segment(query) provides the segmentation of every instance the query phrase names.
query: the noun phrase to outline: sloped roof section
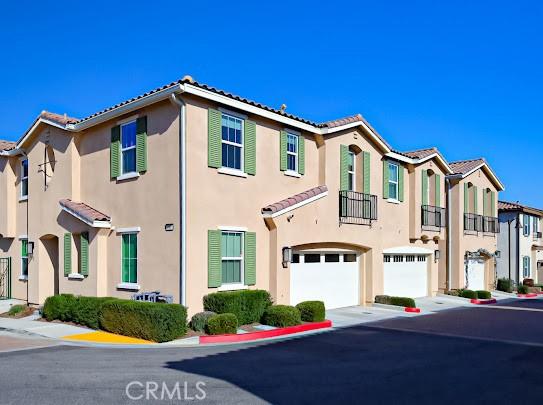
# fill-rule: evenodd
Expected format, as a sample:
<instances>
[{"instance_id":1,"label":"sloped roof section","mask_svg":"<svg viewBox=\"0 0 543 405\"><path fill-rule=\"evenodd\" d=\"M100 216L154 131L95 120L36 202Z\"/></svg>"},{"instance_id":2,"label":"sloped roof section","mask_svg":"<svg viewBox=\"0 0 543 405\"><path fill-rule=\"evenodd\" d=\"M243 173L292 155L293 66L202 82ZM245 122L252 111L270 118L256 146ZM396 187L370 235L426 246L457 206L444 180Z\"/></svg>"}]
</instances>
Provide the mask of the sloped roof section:
<instances>
[{"instance_id":1,"label":"sloped roof section","mask_svg":"<svg viewBox=\"0 0 543 405\"><path fill-rule=\"evenodd\" d=\"M85 223L93 227L100 228L111 228L111 218L107 215L86 204L82 202L75 202L70 199L61 199L59 202L63 210L74 216Z\"/></svg>"},{"instance_id":2,"label":"sloped roof section","mask_svg":"<svg viewBox=\"0 0 543 405\"><path fill-rule=\"evenodd\" d=\"M400 151L396 151L394 152L399 153L408 157L415 159L422 159L426 157L430 156L436 153L440 154L437 148L433 147L431 148L422 149L418 150L401 152Z\"/></svg>"},{"instance_id":3,"label":"sloped roof section","mask_svg":"<svg viewBox=\"0 0 543 405\"><path fill-rule=\"evenodd\" d=\"M304 203L308 203L320 197L324 197L327 193L328 189L326 185L322 185L310 189L298 194L292 196L262 208L262 214L269 216L275 216L274 214L278 215L284 211L295 207L303 205Z\"/></svg>"},{"instance_id":4,"label":"sloped roof section","mask_svg":"<svg viewBox=\"0 0 543 405\"><path fill-rule=\"evenodd\" d=\"M66 114L63 115L54 113L47 111L43 110L40 114L38 118L46 119L47 120L52 121L60 125L66 125L71 123L75 123L79 120L76 118L67 116Z\"/></svg>"},{"instance_id":5,"label":"sloped roof section","mask_svg":"<svg viewBox=\"0 0 543 405\"><path fill-rule=\"evenodd\" d=\"M0 151L7 151L11 150L16 146L16 142L9 141L5 140L0 140Z\"/></svg>"},{"instance_id":6,"label":"sloped roof section","mask_svg":"<svg viewBox=\"0 0 543 405\"><path fill-rule=\"evenodd\" d=\"M543 210L538 208L531 207L521 204L517 202L498 201L498 211L517 211L524 212L537 215L539 216L543 216Z\"/></svg>"},{"instance_id":7,"label":"sloped roof section","mask_svg":"<svg viewBox=\"0 0 543 405\"><path fill-rule=\"evenodd\" d=\"M484 164L486 164L485 158L478 158L476 159L452 162L449 164L453 170L455 174L460 174L464 175L469 173Z\"/></svg>"}]
</instances>

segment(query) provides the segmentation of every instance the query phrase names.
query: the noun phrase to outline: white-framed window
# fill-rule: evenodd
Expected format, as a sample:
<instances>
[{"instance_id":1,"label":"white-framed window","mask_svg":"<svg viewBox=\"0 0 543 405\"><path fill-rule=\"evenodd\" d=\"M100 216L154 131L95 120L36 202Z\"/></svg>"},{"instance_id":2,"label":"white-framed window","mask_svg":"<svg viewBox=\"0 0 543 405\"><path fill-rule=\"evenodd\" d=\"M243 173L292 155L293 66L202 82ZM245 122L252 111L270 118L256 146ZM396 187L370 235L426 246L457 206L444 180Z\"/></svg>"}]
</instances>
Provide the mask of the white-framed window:
<instances>
[{"instance_id":1,"label":"white-framed window","mask_svg":"<svg viewBox=\"0 0 543 405\"><path fill-rule=\"evenodd\" d=\"M137 232L129 232L121 234L122 240L122 272L121 279L122 283L131 284L137 284L138 277L137 272L138 265L137 254Z\"/></svg>"},{"instance_id":2,"label":"white-framed window","mask_svg":"<svg viewBox=\"0 0 543 405\"><path fill-rule=\"evenodd\" d=\"M539 231L539 219L538 217L534 217L532 218L533 224L533 232L536 236Z\"/></svg>"},{"instance_id":3,"label":"white-framed window","mask_svg":"<svg viewBox=\"0 0 543 405\"><path fill-rule=\"evenodd\" d=\"M529 278L531 274L530 264L531 260L532 259L528 256L524 256L523 259L523 277L525 278Z\"/></svg>"},{"instance_id":4,"label":"white-framed window","mask_svg":"<svg viewBox=\"0 0 543 405\"><path fill-rule=\"evenodd\" d=\"M425 262L426 260L426 256L422 255L418 255L417 257L417 261L420 262Z\"/></svg>"},{"instance_id":5,"label":"white-framed window","mask_svg":"<svg viewBox=\"0 0 543 405\"><path fill-rule=\"evenodd\" d=\"M21 176L20 174L21 182L21 198L27 198L28 196L28 159L23 159L21 162Z\"/></svg>"},{"instance_id":6,"label":"white-framed window","mask_svg":"<svg viewBox=\"0 0 543 405\"><path fill-rule=\"evenodd\" d=\"M136 120L135 120L120 125L121 147L121 174L134 173L136 172Z\"/></svg>"},{"instance_id":7,"label":"white-framed window","mask_svg":"<svg viewBox=\"0 0 543 405\"><path fill-rule=\"evenodd\" d=\"M389 173L388 180L389 194L389 198L394 200L398 200L399 196L399 165L392 162L388 162L388 175Z\"/></svg>"},{"instance_id":8,"label":"white-framed window","mask_svg":"<svg viewBox=\"0 0 543 405\"><path fill-rule=\"evenodd\" d=\"M396 255L392 257L394 258L393 261L396 262L404 262L404 256L402 255Z\"/></svg>"},{"instance_id":9,"label":"white-framed window","mask_svg":"<svg viewBox=\"0 0 543 405\"><path fill-rule=\"evenodd\" d=\"M287 131L287 170L289 171L298 172L298 148L299 136L295 134L289 133Z\"/></svg>"},{"instance_id":10,"label":"white-framed window","mask_svg":"<svg viewBox=\"0 0 543 405\"><path fill-rule=\"evenodd\" d=\"M524 236L528 236L530 233L530 216L526 214L524 214L523 217L523 234Z\"/></svg>"},{"instance_id":11,"label":"white-framed window","mask_svg":"<svg viewBox=\"0 0 543 405\"><path fill-rule=\"evenodd\" d=\"M243 119L222 112L222 167L243 171L243 166Z\"/></svg>"},{"instance_id":12,"label":"white-framed window","mask_svg":"<svg viewBox=\"0 0 543 405\"><path fill-rule=\"evenodd\" d=\"M221 236L221 258L222 280L222 285L229 284L244 284L244 262L243 257L244 253L243 249L244 243L244 232L234 231L222 231Z\"/></svg>"},{"instance_id":13,"label":"white-framed window","mask_svg":"<svg viewBox=\"0 0 543 405\"><path fill-rule=\"evenodd\" d=\"M406 262L415 262L415 255L407 255L406 258Z\"/></svg>"},{"instance_id":14,"label":"white-framed window","mask_svg":"<svg viewBox=\"0 0 543 405\"><path fill-rule=\"evenodd\" d=\"M356 164L355 153L349 150L348 155L348 163L347 167L348 179L348 190L350 191L354 191L355 189L355 175L356 171L355 164Z\"/></svg>"},{"instance_id":15,"label":"white-framed window","mask_svg":"<svg viewBox=\"0 0 543 405\"><path fill-rule=\"evenodd\" d=\"M28 240L26 239L21 239L21 278L27 278L28 276Z\"/></svg>"},{"instance_id":16,"label":"white-framed window","mask_svg":"<svg viewBox=\"0 0 543 405\"><path fill-rule=\"evenodd\" d=\"M384 262L391 262L391 256L389 255L384 255Z\"/></svg>"}]
</instances>

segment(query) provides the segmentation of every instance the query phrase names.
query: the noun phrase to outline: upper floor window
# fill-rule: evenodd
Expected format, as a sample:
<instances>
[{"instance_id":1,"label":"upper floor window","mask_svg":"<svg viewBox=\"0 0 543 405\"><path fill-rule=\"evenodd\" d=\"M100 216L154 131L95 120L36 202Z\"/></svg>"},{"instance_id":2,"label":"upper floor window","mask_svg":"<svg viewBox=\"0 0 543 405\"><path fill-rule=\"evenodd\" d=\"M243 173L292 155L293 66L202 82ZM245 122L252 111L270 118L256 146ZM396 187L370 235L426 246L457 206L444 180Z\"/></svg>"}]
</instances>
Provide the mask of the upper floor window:
<instances>
[{"instance_id":1,"label":"upper floor window","mask_svg":"<svg viewBox=\"0 0 543 405\"><path fill-rule=\"evenodd\" d=\"M530 233L530 216L526 214L524 214L523 217L523 234L524 236L528 236Z\"/></svg>"},{"instance_id":2,"label":"upper floor window","mask_svg":"<svg viewBox=\"0 0 543 405\"><path fill-rule=\"evenodd\" d=\"M398 200L399 194L399 168L398 164L392 162L388 162L388 186L389 190L388 197L391 199Z\"/></svg>"},{"instance_id":3,"label":"upper floor window","mask_svg":"<svg viewBox=\"0 0 543 405\"><path fill-rule=\"evenodd\" d=\"M287 170L289 171L298 172L298 139L299 139L298 135L287 133Z\"/></svg>"},{"instance_id":4,"label":"upper floor window","mask_svg":"<svg viewBox=\"0 0 543 405\"><path fill-rule=\"evenodd\" d=\"M121 144L122 166L122 174L131 173L136 172L136 122L135 120L128 123L121 125Z\"/></svg>"},{"instance_id":5,"label":"upper floor window","mask_svg":"<svg viewBox=\"0 0 543 405\"><path fill-rule=\"evenodd\" d=\"M355 153L349 150L348 155L348 162L347 166L348 180L348 190L350 191L354 191L355 189L355 168L356 162Z\"/></svg>"},{"instance_id":6,"label":"upper floor window","mask_svg":"<svg viewBox=\"0 0 543 405\"><path fill-rule=\"evenodd\" d=\"M537 217L532 217L533 225L533 233L536 234L539 232L539 218Z\"/></svg>"},{"instance_id":7,"label":"upper floor window","mask_svg":"<svg viewBox=\"0 0 543 405\"><path fill-rule=\"evenodd\" d=\"M243 170L243 120L239 118L223 113L221 123L222 121L222 166L238 170Z\"/></svg>"},{"instance_id":8,"label":"upper floor window","mask_svg":"<svg viewBox=\"0 0 543 405\"><path fill-rule=\"evenodd\" d=\"M525 278L529 278L531 274L530 263L531 265L531 258L528 256L524 256L523 259L523 277Z\"/></svg>"},{"instance_id":9,"label":"upper floor window","mask_svg":"<svg viewBox=\"0 0 543 405\"><path fill-rule=\"evenodd\" d=\"M21 197L25 199L28 195L28 159L24 159L21 163Z\"/></svg>"}]
</instances>

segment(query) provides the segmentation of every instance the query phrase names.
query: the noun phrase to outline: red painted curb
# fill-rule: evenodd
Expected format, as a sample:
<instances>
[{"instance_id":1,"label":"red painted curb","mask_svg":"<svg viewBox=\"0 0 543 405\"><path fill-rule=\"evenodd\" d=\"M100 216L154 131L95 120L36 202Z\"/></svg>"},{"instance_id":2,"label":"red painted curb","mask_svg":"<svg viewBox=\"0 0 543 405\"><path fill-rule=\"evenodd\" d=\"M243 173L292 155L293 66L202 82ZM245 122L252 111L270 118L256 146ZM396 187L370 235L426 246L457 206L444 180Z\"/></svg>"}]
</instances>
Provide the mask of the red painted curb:
<instances>
[{"instance_id":1,"label":"red painted curb","mask_svg":"<svg viewBox=\"0 0 543 405\"><path fill-rule=\"evenodd\" d=\"M253 332L241 334L228 334L220 335L200 336L199 340L200 344L217 343L239 342L244 341L250 341L279 336L319 329L328 328L332 326L332 323L329 319L322 322L309 323L301 325L275 329L266 331Z\"/></svg>"},{"instance_id":2,"label":"red painted curb","mask_svg":"<svg viewBox=\"0 0 543 405\"><path fill-rule=\"evenodd\" d=\"M534 298L538 296L538 294L536 293L530 293L526 294L517 294L517 297L524 298Z\"/></svg>"},{"instance_id":3,"label":"red painted curb","mask_svg":"<svg viewBox=\"0 0 543 405\"><path fill-rule=\"evenodd\" d=\"M480 305L493 304L497 302L497 300L492 298L493 299L471 299L471 303L476 305Z\"/></svg>"},{"instance_id":4,"label":"red painted curb","mask_svg":"<svg viewBox=\"0 0 543 405\"><path fill-rule=\"evenodd\" d=\"M404 309L405 312L414 313L419 313L421 312L420 308L416 308L406 307Z\"/></svg>"}]
</instances>

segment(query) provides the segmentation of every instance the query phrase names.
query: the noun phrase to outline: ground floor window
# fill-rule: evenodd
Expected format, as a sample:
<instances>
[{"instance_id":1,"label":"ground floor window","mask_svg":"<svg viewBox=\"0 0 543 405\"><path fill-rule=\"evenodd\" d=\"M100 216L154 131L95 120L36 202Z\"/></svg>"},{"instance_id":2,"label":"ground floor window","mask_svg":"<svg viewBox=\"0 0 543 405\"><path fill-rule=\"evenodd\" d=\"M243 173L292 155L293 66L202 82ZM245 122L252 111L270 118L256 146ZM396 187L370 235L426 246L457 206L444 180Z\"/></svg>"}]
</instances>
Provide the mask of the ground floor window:
<instances>
[{"instance_id":1,"label":"ground floor window","mask_svg":"<svg viewBox=\"0 0 543 405\"><path fill-rule=\"evenodd\" d=\"M525 278L529 278L531 273L530 265L530 261L531 261L529 256L524 256L523 259L523 277Z\"/></svg>"},{"instance_id":2,"label":"ground floor window","mask_svg":"<svg viewBox=\"0 0 543 405\"><path fill-rule=\"evenodd\" d=\"M242 283L243 267L243 232L225 231L221 233L221 257L222 279L222 284L235 284Z\"/></svg>"},{"instance_id":3,"label":"ground floor window","mask_svg":"<svg viewBox=\"0 0 543 405\"><path fill-rule=\"evenodd\" d=\"M21 274L24 278L28 276L28 240L24 239L22 240L21 241L21 249L22 247L21 254Z\"/></svg>"},{"instance_id":4,"label":"ground floor window","mask_svg":"<svg viewBox=\"0 0 543 405\"><path fill-rule=\"evenodd\" d=\"M137 233L127 233L122 235L122 283L137 283Z\"/></svg>"}]
</instances>

